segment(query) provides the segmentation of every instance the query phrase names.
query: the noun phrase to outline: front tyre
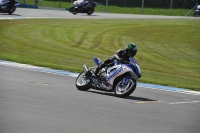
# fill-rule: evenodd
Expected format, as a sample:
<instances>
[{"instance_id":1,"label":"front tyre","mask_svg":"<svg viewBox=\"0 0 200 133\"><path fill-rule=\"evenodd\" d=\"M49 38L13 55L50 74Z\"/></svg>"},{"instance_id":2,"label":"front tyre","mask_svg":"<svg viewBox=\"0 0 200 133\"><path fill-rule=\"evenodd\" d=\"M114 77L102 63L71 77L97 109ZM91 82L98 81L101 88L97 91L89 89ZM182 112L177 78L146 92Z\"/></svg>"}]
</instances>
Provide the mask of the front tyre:
<instances>
[{"instance_id":1,"label":"front tyre","mask_svg":"<svg viewBox=\"0 0 200 133\"><path fill-rule=\"evenodd\" d=\"M195 11L193 15L195 17L199 17L200 15L200 13L196 11Z\"/></svg>"},{"instance_id":2,"label":"front tyre","mask_svg":"<svg viewBox=\"0 0 200 133\"><path fill-rule=\"evenodd\" d=\"M88 78L86 77L84 72L83 72L80 74L79 75L77 78L75 83L78 90L85 91L89 90L91 87L91 85L92 81Z\"/></svg>"},{"instance_id":3,"label":"front tyre","mask_svg":"<svg viewBox=\"0 0 200 133\"><path fill-rule=\"evenodd\" d=\"M136 84L137 84L135 79L131 78L132 79L128 79L127 84L123 84L123 80L119 81L116 85L114 91L115 95L118 97L119 97L123 98L128 96L135 90L136 86Z\"/></svg>"},{"instance_id":4,"label":"front tyre","mask_svg":"<svg viewBox=\"0 0 200 133\"><path fill-rule=\"evenodd\" d=\"M16 7L14 6L10 8L8 12L10 15L16 10Z\"/></svg>"},{"instance_id":5,"label":"front tyre","mask_svg":"<svg viewBox=\"0 0 200 133\"><path fill-rule=\"evenodd\" d=\"M94 8L90 8L87 12L88 15L90 15L94 12Z\"/></svg>"}]
</instances>

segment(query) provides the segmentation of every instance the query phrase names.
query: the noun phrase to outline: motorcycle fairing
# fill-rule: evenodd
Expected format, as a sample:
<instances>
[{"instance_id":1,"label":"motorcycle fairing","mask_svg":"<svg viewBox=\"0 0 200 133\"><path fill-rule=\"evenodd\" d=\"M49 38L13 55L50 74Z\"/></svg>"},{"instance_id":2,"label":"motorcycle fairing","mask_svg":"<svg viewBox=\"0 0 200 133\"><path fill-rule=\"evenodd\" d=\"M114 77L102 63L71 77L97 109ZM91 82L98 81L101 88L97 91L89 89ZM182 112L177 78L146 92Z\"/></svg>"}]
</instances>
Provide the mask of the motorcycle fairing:
<instances>
[{"instance_id":1,"label":"motorcycle fairing","mask_svg":"<svg viewBox=\"0 0 200 133\"><path fill-rule=\"evenodd\" d=\"M0 2L0 6L8 6L10 1L8 0L2 0L4 1ZM19 4L21 3L17 0L15 0L15 6L21 5Z\"/></svg>"},{"instance_id":2,"label":"motorcycle fairing","mask_svg":"<svg viewBox=\"0 0 200 133\"><path fill-rule=\"evenodd\" d=\"M138 77L140 78L141 76L141 70L139 64L139 62L134 58L130 57L129 59L131 64L134 66L133 69L133 70L137 76Z\"/></svg>"},{"instance_id":3,"label":"motorcycle fairing","mask_svg":"<svg viewBox=\"0 0 200 133\"><path fill-rule=\"evenodd\" d=\"M138 65L136 64L127 64L125 65L133 70L133 72L138 76L136 77L140 77L141 74L139 73L141 73Z\"/></svg>"},{"instance_id":4,"label":"motorcycle fairing","mask_svg":"<svg viewBox=\"0 0 200 133\"><path fill-rule=\"evenodd\" d=\"M109 91L113 91L113 89L110 85L106 85L107 83L106 84L100 81L95 78L92 78L92 86L96 89Z\"/></svg>"},{"instance_id":5,"label":"motorcycle fairing","mask_svg":"<svg viewBox=\"0 0 200 133\"><path fill-rule=\"evenodd\" d=\"M90 3L85 3L84 6L87 7L95 7L99 4L96 2L88 2Z\"/></svg>"},{"instance_id":6,"label":"motorcycle fairing","mask_svg":"<svg viewBox=\"0 0 200 133\"><path fill-rule=\"evenodd\" d=\"M9 2L9 1L4 0L0 2L0 6L8 6Z\"/></svg>"},{"instance_id":7,"label":"motorcycle fairing","mask_svg":"<svg viewBox=\"0 0 200 133\"><path fill-rule=\"evenodd\" d=\"M137 65L136 61L135 63L132 57L130 58L129 59L131 64L124 64L118 65L118 64L117 60L114 60L114 63L115 65L111 67L106 68L107 73L106 74L106 78L105 76L107 83L111 86L113 86L114 80L118 77L126 73L130 73L131 76L136 80L138 80L138 76L139 77L141 76L140 72L141 74L140 68L138 63ZM99 66L102 62L99 58L93 58L93 61ZM131 77L127 77L127 79L125 80L127 80ZM126 81L123 82L126 83Z\"/></svg>"},{"instance_id":8,"label":"motorcycle fairing","mask_svg":"<svg viewBox=\"0 0 200 133\"><path fill-rule=\"evenodd\" d=\"M118 65L108 68L107 69L106 80L109 80L119 73L123 70L121 66L122 65Z\"/></svg>"},{"instance_id":9,"label":"motorcycle fairing","mask_svg":"<svg viewBox=\"0 0 200 133\"><path fill-rule=\"evenodd\" d=\"M107 73L106 78L106 79L110 86L113 86L114 80L118 77L126 73L130 73L131 76L136 80L138 80L138 78L136 74L135 74L131 68L126 65L118 65L113 67L117 67L117 69L113 72L109 73L111 74Z\"/></svg>"},{"instance_id":10,"label":"motorcycle fairing","mask_svg":"<svg viewBox=\"0 0 200 133\"><path fill-rule=\"evenodd\" d=\"M102 62L99 58L98 58L93 58L93 60L98 66L103 63Z\"/></svg>"}]
</instances>

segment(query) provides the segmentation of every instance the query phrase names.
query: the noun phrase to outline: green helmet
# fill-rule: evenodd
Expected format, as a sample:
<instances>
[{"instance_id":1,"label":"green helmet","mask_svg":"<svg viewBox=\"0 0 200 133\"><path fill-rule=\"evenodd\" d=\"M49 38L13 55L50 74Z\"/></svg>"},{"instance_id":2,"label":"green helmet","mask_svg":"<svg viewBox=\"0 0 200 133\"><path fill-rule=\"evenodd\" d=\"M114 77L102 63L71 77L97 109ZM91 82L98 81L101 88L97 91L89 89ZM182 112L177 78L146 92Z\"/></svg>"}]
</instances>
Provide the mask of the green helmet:
<instances>
[{"instance_id":1,"label":"green helmet","mask_svg":"<svg viewBox=\"0 0 200 133\"><path fill-rule=\"evenodd\" d=\"M132 43L129 43L126 48L126 51L131 55L129 56L134 57L135 56L137 52L137 48L136 44Z\"/></svg>"}]
</instances>

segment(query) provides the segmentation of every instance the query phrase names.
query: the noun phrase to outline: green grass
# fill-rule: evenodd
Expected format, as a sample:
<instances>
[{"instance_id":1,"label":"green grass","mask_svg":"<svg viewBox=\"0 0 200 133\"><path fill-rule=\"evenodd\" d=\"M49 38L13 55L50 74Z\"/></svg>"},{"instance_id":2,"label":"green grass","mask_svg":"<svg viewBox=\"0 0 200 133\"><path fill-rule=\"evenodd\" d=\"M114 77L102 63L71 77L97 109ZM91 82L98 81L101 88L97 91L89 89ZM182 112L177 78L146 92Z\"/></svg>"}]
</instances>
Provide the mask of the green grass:
<instances>
[{"instance_id":1,"label":"green grass","mask_svg":"<svg viewBox=\"0 0 200 133\"><path fill-rule=\"evenodd\" d=\"M82 72L82 65L85 63L90 66L94 65L91 57L99 57L103 60L112 55L119 49L125 48L126 44L130 42L136 43L139 49L136 58L138 58L140 62L142 71L142 77L139 81L177 87L187 88L200 91L200 50L199 35L200 29L199 20L187 20L183 19L169 20L159 20L137 19L97 20L75 19L32 19L28 20L0 20L0 59L13 61L58 69L69 70L75 72Z\"/></svg>"},{"instance_id":2,"label":"green grass","mask_svg":"<svg viewBox=\"0 0 200 133\"><path fill-rule=\"evenodd\" d=\"M177 16L184 16L191 10L189 9L172 9L172 11L171 12L170 7L168 8L152 8L144 7L144 11L143 14L148 15L160 15ZM133 14L141 14L142 12L141 7L122 7L109 5L108 8L107 12L112 13L116 13ZM68 2L53 1L49 1L41 0L43 1L39 1L38 6L46 7L61 8L70 8L72 4ZM106 12L106 6L101 4L99 4L95 9L96 12ZM25 3L29 5L34 5L34 0L29 0ZM193 15L193 12L192 12L188 15L191 16Z\"/></svg>"},{"instance_id":3,"label":"green grass","mask_svg":"<svg viewBox=\"0 0 200 133\"><path fill-rule=\"evenodd\" d=\"M184 16L191 10L187 9L172 9L172 13L169 8L146 8L145 6L143 14L148 15L159 15L176 16ZM111 13L115 13L132 14L142 14L142 11L140 7L123 7L113 6L109 6L108 8L108 12ZM105 6L99 5L101 6L97 6L95 10L98 12L104 12L105 10ZM193 14L193 12L192 12L187 16L192 16Z\"/></svg>"}]
</instances>

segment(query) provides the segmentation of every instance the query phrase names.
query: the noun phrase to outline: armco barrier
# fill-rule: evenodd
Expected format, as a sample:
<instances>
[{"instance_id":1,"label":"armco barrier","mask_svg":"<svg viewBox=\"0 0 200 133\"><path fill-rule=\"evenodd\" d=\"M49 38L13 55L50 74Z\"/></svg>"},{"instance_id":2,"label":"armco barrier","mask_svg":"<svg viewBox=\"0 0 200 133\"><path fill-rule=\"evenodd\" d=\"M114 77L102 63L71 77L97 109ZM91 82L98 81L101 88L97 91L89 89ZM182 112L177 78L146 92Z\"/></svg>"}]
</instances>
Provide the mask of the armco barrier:
<instances>
[{"instance_id":1,"label":"armco barrier","mask_svg":"<svg viewBox=\"0 0 200 133\"><path fill-rule=\"evenodd\" d=\"M31 8L38 9L38 6L32 5L21 4L16 7L27 8Z\"/></svg>"}]
</instances>

